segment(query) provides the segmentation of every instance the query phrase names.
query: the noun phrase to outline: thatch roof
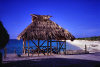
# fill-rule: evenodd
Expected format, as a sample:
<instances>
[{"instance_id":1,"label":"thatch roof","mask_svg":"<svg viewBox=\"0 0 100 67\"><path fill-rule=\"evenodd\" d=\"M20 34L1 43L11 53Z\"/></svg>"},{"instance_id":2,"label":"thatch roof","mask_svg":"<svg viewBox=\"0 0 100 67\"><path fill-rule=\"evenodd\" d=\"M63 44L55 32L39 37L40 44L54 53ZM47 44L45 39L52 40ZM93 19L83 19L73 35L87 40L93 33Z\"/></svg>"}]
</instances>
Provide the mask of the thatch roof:
<instances>
[{"instance_id":1,"label":"thatch roof","mask_svg":"<svg viewBox=\"0 0 100 67\"><path fill-rule=\"evenodd\" d=\"M32 22L28 27L24 29L24 31L19 34L17 38L19 39L34 40L73 40L76 38L72 35L70 34L72 33L70 33L66 30L61 27L57 24L49 19L51 16L45 15L39 15L31 14L32 18Z\"/></svg>"}]
</instances>

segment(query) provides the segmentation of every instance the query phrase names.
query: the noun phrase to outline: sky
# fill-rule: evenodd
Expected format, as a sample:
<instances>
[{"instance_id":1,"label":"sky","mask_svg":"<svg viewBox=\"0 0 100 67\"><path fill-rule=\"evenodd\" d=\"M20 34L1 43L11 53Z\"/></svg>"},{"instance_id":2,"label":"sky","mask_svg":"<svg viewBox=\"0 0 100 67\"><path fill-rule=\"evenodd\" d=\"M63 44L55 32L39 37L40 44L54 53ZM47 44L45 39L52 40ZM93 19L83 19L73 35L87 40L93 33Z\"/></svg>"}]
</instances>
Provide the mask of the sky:
<instances>
[{"instance_id":1,"label":"sky","mask_svg":"<svg viewBox=\"0 0 100 67\"><path fill-rule=\"evenodd\" d=\"M10 39L16 39L18 35L19 34L32 22L30 14L48 15L49 15L53 16L50 19L62 27L67 30L73 35L77 38L82 37L83 37L100 36L100 0L0 0L0 22L1 20L4 26L7 30L10 36Z\"/></svg>"}]
</instances>

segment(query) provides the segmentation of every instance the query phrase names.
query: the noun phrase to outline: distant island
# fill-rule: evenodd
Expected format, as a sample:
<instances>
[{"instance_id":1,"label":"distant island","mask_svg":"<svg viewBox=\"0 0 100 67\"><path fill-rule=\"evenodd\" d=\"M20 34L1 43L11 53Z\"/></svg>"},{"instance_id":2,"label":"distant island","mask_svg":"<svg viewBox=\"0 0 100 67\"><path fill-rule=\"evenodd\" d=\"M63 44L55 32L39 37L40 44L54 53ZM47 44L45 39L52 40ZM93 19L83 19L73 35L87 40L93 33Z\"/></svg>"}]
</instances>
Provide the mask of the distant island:
<instances>
[{"instance_id":1,"label":"distant island","mask_svg":"<svg viewBox=\"0 0 100 67\"><path fill-rule=\"evenodd\" d=\"M100 36L95 36L93 37L88 37L80 38L76 38L76 40L89 40L96 41L100 41Z\"/></svg>"}]
</instances>

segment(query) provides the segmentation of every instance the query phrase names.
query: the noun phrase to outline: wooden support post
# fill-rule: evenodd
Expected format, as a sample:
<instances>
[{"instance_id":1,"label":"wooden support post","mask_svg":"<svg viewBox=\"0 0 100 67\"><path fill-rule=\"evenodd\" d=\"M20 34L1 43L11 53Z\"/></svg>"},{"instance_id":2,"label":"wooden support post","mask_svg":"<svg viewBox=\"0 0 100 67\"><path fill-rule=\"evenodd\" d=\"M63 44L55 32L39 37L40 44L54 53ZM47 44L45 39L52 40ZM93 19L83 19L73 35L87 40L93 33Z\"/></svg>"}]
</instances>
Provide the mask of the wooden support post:
<instances>
[{"instance_id":1,"label":"wooden support post","mask_svg":"<svg viewBox=\"0 0 100 67\"><path fill-rule=\"evenodd\" d=\"M61 43L59 41L59 55L60 53L60 47L61 49L60 45Z\"/></svg>"},{"instance_id":2,"label":"wooden support post","mask_svg":"<svg viewBox=\"0 0 100 67\"><path fill-rule=\"evenodd\" d=\"M6 58L7 54L7 48L4 48L4 58Z\"/></svg>"},{"instance_id":3,"label":"wooden support post","mask_svg":"<svg viewBox=\"0 0 100 67\"><path fill-rule=\"evenodd\" d=\"M26 51L26 42L24 38L23 40L23 52L25 55Z\"/></svg>"},{"instance_id":4,"label":"wooden support post","mask_svg":"<svg viewBox=\"0 0 100 67\"><path fill-rule=\"evenodd\" d=\"M38 41L38 57L39 55L39 39Z\"/></svg>"},{"instance_id":5,"label":"wooden support post","mask_svg":"<svg viewBox=\"0 0 100 67\"><path fill-rule=\"evenodd\" d=\"M65 42L65 50L64 54L66 55L66 39Z\"/></svg>"},{"instance_id":6,"label":"wooden support post","mask_svg":"<svg viewBox=\"0 0 100 67\"><path fill-rule=\"evenodd\" d=\"M52 43L50 39L50 55L52 55Z\"/></svg>"},{"instance_id":7,"label":"wooden support post","mask_svg":"<svg viewBox=\"0 0 100 67\"><path fill-rule=\"evenodd\" d=\"M24 43L25 43L23 38L23 54L25 49L24 48Z\"/></svg>"},{"instance_id":8,"label":"wooden support post","mask_svg":"<svg viewBox=\"0 0 100 67\"><path fill-rule=\"evenodd\" d=\"M29 55L29 39L28 41L28 57Z\"/></svg>"},{"instance_id":9,"label":"wooden support post","mask_svg":"<svg viewBox=\"0 0 100 67\"><path fill-rule=\"evenodd\" d=\"M87 47L85 43L85 53L87 53Z\"/></svg>"},{"instance_id":10,"label":"wooden support post","mask_svg":"<svg viewBox=\"0 0 100 67\"><path fill-rule=\"evenodd\" d=\"M49 55L49 49L48 51L49 43L47 39L47 55Z\"/></svg>"},{"instance_id":11,"label":"wooden support post","mask_svg":"<svg viewBox=\"0 0 100 67\"><path fill-rule=\"evenodd\" d=\"M26 39L25 42L25 46L24 51L25 49L25 55L26 53Z\"/></svg>"},{"instance_id":12,"label":"wooden support post","mask_svg":"<svg viewBox=\"0 0 100 67\"><path fill-rule=\"evenodd\" d=\"M56 54L58 54L58 41L57 44L56 49L57 47L56 51Z\"/></svg>"},{"instance_id":13,"label":"wooden support post","mask_svg":"<svg viewBox=\"0 0 100 67\"><path fill-rule=\"evenodd\" d=\"M65 53L65 43L64 41L61 45L62 50L63 48L63 53Z\"/></svg>"},{"instance_id":14,"label":"wooden support post","mask_svg":"<svg viewBox=\"0 0 100 67\"><path fill-rule=\"evenodd\" d=\"M14 49L14 53L16 54L16 49Z\"/></svg>"}]
</instances>

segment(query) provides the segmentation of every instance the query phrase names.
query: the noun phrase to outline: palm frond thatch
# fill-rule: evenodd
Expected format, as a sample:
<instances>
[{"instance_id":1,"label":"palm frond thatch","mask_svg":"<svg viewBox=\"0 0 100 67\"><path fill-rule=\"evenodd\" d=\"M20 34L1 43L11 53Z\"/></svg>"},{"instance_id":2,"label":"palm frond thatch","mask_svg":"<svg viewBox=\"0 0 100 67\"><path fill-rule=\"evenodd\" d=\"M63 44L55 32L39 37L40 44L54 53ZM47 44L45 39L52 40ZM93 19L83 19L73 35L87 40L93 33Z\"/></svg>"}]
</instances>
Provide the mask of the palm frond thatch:
<instances>
[{"instance_id":1,"label":"palm frond thatch","mask_svg":"<svg viewBox=\"0 0 100 67\"><path fill-rule=\"evenodd\" d=\"M47 15L39 15L31 14L32 18L32 22L28 27L24 29L24 31L19 34L17 38L19 39L34 40L73 40L76 38L72 35L70 34L72 33L70 33L66 30L61 27L57 24L49 19L51 16Z\"/></svg>"}]
</instances>

